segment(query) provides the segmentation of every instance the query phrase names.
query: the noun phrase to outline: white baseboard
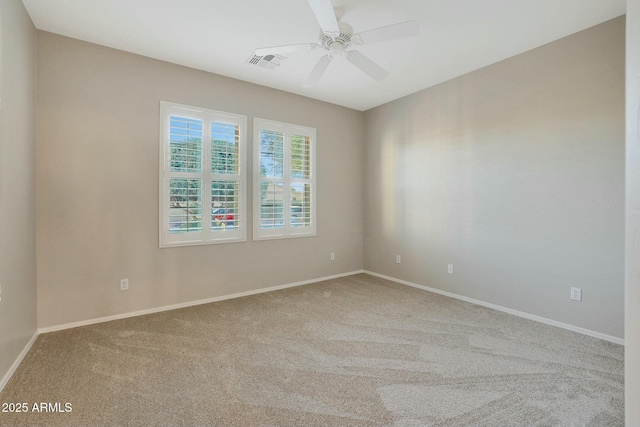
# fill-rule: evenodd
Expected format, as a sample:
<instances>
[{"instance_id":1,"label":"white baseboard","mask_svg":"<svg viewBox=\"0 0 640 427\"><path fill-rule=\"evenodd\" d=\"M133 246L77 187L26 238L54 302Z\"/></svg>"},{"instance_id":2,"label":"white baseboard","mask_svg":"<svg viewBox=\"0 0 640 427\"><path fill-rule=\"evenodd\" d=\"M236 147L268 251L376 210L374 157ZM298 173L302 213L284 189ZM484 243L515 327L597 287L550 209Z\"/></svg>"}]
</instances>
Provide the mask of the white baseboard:
<instances>
[{"instance_id":1,"label":"white baseboard","mask_svg":"<svg viewBox=\"0 0 640 427\"><path fill-rule=\"evenodd\" d=\"M38 329L24 348L0 382L0 392L2 391L32 346L39 334L74 328L99 323L182 308L274 291L289 288L310 284L361 273L365 273L377 277L420 289L483 306L531 320L569 330L618 344L624 345L624 339L619 338L583 328L535 315L508 308L463 296L399 279L366 270L358 270L345 273L281 285L200 300L126 313L48 327Z\"/></svg>"},{"instance_id":2,"label":"white baseboard","mask_svg":"<svg viewBox=\"0 0 640 427\"><path fill-rule=\"evenodd\" d=\"M36 339L38 335L37 330L25 346L6 374L4 376L0 382L0 392L2 391L24 358L31 348Z\"/></svg>"},{"instance_id":3,"label":"white baseboard","mask_svg":"<svg viewBox=\"0 0 640 427\"><path fill-rule=\"evenodd\" d=\"M569 330L575 332L605 340L617 344L624 345L624 339L612 336L576 326L520 311L456 294L425 286L373 272L365 269L364 273L384 279L416 288L464 301L514 315L531 320Z\"/></svg>"},{"instance_id":4,"label":"white baseboard","mask_svg":"<svg viewBox=\"0 0 640 427\"><path fill-rule=\"evenodd\" d=\"M143 315L161 312L215 302L263 293L300 286L327 280L363 273L364 269L345 273L292 283L254 290L216 297L204 299L177 304L124 313L115 315L85 320L81 321L41 328L38 329L38 334L52 332L116 320Z\"/></svg>"}]
</instances>

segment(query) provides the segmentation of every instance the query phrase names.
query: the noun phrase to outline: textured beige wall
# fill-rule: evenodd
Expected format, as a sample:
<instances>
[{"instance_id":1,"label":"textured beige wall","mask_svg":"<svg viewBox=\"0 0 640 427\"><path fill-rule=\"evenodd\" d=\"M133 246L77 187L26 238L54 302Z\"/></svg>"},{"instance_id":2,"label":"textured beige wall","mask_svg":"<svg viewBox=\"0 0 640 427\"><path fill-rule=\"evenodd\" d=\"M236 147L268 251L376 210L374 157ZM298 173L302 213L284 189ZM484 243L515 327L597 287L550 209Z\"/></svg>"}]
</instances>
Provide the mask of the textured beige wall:
<instances>
[{"instance_id":1,"label":"textured beige wall","mask_svg":"<svg viewBox=\"0 0 640 427\"><path fill-rule=\"evenodd\" d=\"M621 17L539 48L365 112L365 269L618 337L623 337L624 277L624 18ZM569 296L572 285L583 289L583 303L571 302ZM447 263L455 264L454 275L447 275ZM402 264L395 263L396 253L402 255Z\"/></svg>"},{"instance_id":2,"label":"textured beige wall","mask_svg":"<svg viewBox=\"0 0 640 427\"><path fill-rule=\"evenodd\" d=\"M625 350L626 426L640 426L640 119L640 54L640 0L627 0L626 86L626 120L627 126L626 143L626 269Z\"/></svg>"},{"instance_id":3,"label":"textured beige wall","mask_svg":"<svg viewBox=\"0 0 640 427\"><path fill-rule=\"evenodd\" d=\"M36 57L37 33L21 2L17 0L0 0L0 226L0 282L1 286L0 317L0 382L36 330L36 248L35 149L36 145L35 124Z\"/></svg>"},{"instance_id":4,"label":"textured beige wall","mask_svg":"<svg viewBox=\"0 0 640 427\"><path fill-rule=\"evenodd\" d=\"M38 324L44 327L236 293L362 269L362 248L363 138L363 113L267 88L47 33L40 32L38 55L37 147L38 247ZM317 237L253 242L249 222L247 242L202 246L158 249L158 173L159 105L160 99L247 115L252 142L252 116L317 127L317 178L318 220ZM119 291L119 278L129 278L130 291ZM330 251L336 252L336 261L329 261ZM251 192L246 200L251 213ZM248 150L248 162L251 166L252 149Z\"/></svg>"}]
</instances>

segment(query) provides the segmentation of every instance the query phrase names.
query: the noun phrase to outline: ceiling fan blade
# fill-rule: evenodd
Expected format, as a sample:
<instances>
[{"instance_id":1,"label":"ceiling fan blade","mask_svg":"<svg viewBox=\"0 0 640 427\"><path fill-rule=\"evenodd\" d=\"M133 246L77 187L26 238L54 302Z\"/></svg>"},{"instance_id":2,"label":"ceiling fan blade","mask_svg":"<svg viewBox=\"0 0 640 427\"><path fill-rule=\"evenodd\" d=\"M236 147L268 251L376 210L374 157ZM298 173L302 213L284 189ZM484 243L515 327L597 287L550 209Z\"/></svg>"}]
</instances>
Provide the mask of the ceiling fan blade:
<instances>
[{"instance_id":1,"label":"ceiling fan blade","mask_svg":"<svg viewBox=\"0 0 640 427\"><path fill-rule=\"evenodd\" d=\"M348 51L347 54L347 60L350 62L366 74L375 80L378 81L384 80L389 74L389 72L374 62L364 55L357 51Z\"/></svg>"},{"instance_id":2,"label":"ceiling fan blade","mask_svg":"<svg viewBox=\"0 0 640 427\"><path fill-rule=\"evenodd\" d=\"M340 31L331 1L332 0L308 0L309 4L311 7L324 33L331 32L339 33Z\"/></svg>"},{"instance_id":3,"label":"ceiling fan blade","mask_svg":"<svg viewBox=\"0 0 640 427\"><path fill-rule=\"evenodd\" d=\"M366 31L358 34L357 37L359 43L373 43L402 38L419 35L419 24L415 21L408 21L401 23L395 24Z\"/></svg>"},{"instance_id":4,"label":"ceiling fan blade","mask_svg":"<svg viewBox=\"0 0 640 427\"><path fill-rule=\"evenodd\" d=\"M270 55L268 54L274 55L295 52L312 50L321 46L316 43L305 43L303 44L299 44L279 46L261 48L255 49L255 55L259 56Z\"/></svg>"},{"instance_id":5,"label":"ceiling fan blade","mask_svg":"<svg viewBox=\"0 0 640 427\"><path fill-rule=\"evenodd\" d=\"M316 85L324 73L331 62L333 58L331 55L325 55L319 59L303 86L306 87L310 87Z\"/></svg>"}]
</instances>

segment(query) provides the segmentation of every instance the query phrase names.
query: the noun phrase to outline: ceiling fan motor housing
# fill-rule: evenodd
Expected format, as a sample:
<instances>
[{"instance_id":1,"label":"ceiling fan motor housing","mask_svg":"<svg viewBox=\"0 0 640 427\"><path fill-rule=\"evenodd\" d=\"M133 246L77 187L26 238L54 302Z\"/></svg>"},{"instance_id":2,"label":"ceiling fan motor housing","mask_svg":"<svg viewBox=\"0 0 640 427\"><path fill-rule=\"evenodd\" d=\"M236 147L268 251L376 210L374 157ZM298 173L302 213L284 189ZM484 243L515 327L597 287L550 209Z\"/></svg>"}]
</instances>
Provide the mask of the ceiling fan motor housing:
<instances>
[{"instance_id":1,"label":"ceiling fan motor housing","mask_svg":"<svg viewBox=\"0 0 640 427\"><path fill-rule=\"evenodd\" d=\"M324 48L334 53L342 52L345 48L351 45L352 40L353 30L351 26L343 22L338 22L340 33L325 33L321 36L320 41L320 45Z\"/></svg>"}]
</instances>

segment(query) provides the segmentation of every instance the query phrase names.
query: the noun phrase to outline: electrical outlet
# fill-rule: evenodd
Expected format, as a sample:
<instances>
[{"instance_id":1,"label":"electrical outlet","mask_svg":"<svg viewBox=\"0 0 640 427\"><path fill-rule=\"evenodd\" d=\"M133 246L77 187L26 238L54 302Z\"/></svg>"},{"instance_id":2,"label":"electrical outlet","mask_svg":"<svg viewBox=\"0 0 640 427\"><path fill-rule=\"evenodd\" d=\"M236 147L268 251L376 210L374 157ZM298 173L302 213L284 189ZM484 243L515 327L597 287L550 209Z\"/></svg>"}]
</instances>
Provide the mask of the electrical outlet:
<instances>
[{"instance_id":1,"label":"electrical outlet","mask_svg":"<svg viewBox=\"0 0 640 427\"><path fill-rule=\"evenodd\" d=\"M402 256L398 255L396 257L396 263L400 264L401 262L401 257Z\"/></svg>"},{"instance_id":2,"label":"electrical outlet","mask_svg":"<svg viewBox=\"0 0 640 427\"><path fill-rule=\"evenodd\" d=\"M448 274L454 274L454 268L453 264L448 264Z\"/></svg>"},{"instance_id":3,"label":"electrical outlet","mask_svg":"<svg viewBox=\"0 0 640 427\"><path fill-rule=\"evenodd\" d=\"M330 260L333 261L335 260L335 252L331 252L330 255Z\"/></svg>"},{"instance_id":4,"label":"electrical outlet","mask_svg":"<svg viewBox=\"0 0 640 427\"><path fill-rule=\"evenodd\" d=\"M129 283L128 279L121 279L120 282L120 289L121 291L125 291L129 289Z\"/></svg>"},{"instance_id":5,"label":"electrical outlet","mask_svg":"<svg viewBox=\"0 0 640 427\"><path fill-rule=\"evenodd\" d=\"M581 301L582 297L582 295L581 288L571 287L571 292L570 296L571 300L580 301Z\"/></svg>"}]
</instances>

